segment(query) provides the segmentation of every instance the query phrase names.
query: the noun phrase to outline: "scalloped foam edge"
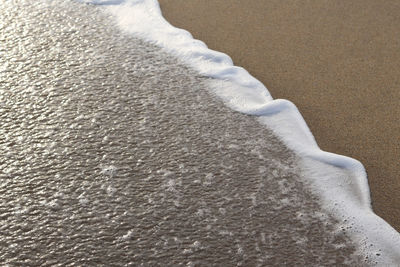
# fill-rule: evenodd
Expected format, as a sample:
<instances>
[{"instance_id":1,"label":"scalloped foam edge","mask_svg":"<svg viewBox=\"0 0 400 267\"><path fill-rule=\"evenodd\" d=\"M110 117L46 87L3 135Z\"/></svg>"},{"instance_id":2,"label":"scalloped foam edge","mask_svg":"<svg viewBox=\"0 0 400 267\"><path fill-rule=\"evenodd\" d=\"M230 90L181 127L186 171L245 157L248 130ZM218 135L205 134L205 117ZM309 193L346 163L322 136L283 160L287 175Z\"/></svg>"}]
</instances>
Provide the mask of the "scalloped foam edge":
<instances>
[{"instance_id":1,"label":"scalloped foam edge","mask_svg":"<svg viewBox=\"0 0 400 267\"><path fill-rule=\"evenodd\" d=\"M215 94L220 97L227 106L241 113L257 116L260 123L268 127L291 149L300 155L301 161L302 174L314 190L322 199L324 207L335 215L342 223L342 228L346 228L357 245L361 255L368 257L368 264L395 265L400 263L400 234L381 218L372 212L370 194L365 169L359 161L351 158L323 151L319 148L312 134L302 116L295 105L291 101L279 99L274 100L264 85L248 73L245 69L233 65L231 58L225 54L211 50L201 41L195 40L189 32L174 27L163 18L159 4L156 0L77 0L81 2L104 6L105 11L113 15L121 29L127 32L161 47L171 54L175 55L202 75L211 77L209 84Z\"/></svg>"}]
</instances>

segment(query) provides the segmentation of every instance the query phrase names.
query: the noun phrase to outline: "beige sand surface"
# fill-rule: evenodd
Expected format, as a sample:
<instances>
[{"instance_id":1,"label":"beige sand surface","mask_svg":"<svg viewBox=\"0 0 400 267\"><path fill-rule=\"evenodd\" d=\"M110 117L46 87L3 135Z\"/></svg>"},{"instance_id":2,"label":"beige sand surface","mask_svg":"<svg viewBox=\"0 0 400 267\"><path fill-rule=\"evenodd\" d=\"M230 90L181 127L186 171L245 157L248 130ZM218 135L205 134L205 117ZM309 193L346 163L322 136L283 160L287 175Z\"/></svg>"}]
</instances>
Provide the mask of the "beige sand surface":
<instances>
[{"instance_id":1,"label":"beige sand surface","mask_svg":"<svg viewBox=\"0 0 400 267\"><path fill-rule=\"evenodd\" d=\"M349 1L331 1L313 0L309 1L253 0L218 1L204 0L159 0L165 18L175 26L186 29L192 33L194 37L203 41L212 49L224 52L231 56L235 64L243 67L267 86L273 97L289 99L297 105L322 149L328 151L349 156L360 160L367 170L375 212L400 231L400 122L400 20L400 1L357 0Z\"/></svg>"}]
</instances>

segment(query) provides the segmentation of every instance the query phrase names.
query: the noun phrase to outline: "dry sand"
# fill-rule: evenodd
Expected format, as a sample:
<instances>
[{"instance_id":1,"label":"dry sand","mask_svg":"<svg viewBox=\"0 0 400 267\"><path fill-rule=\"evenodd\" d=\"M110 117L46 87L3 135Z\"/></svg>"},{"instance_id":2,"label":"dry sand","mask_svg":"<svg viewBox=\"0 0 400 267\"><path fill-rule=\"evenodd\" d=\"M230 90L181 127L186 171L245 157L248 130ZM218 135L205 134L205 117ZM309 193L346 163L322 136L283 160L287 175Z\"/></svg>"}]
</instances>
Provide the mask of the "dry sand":
<instances>
[{"instance_id":1,"label":"dry sand","mask_svg":"<svg viewBox=\"0 0 400 267\"><path fill-rule=\"evenodd\" d=\"M224 52L231 56L236 65L242 66L267 86L273 97L289 99L297 105L312 131L320 147L324 150L353 157L361 161L367 170L374 211L400 231L400 168L399 164L400 152L400 100L400 27L400 1L355 0L351 1L279 1L250 0L222 1L198 0L194 1L180 0L159 0L165 18L175 26L186 29L192 33L195 38L202 40L212 49Z\"/></svg>"}]
</instances>

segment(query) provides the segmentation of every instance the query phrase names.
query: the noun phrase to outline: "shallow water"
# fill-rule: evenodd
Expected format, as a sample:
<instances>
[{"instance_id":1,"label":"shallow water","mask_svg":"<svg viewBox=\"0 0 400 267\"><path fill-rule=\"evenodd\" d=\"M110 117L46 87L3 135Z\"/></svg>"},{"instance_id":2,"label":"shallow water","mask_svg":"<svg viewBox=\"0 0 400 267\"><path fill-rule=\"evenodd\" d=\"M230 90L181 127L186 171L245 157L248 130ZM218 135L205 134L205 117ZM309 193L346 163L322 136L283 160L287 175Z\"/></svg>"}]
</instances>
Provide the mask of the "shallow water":
<instances>
[{"instance_id":1,"label":"shallow water","mask_svg":"<svg viewBox=\"0 0 400 267\"><path fill-rule=\"evenodd\" d=\"M117 33L106 17L93 6L78 4L71 1L20 1L2 1L0 29L0 179L0 264L19 265L52 265L159 266L172 265L203 266L310 265L353 265L359 263L353 246L338 222L320 209L318 202L298 175L297 158L269 130L259 125L254 118L231 111L207 93L206 80L157 48L145 42Z\"/></svg>"}]
</instances>

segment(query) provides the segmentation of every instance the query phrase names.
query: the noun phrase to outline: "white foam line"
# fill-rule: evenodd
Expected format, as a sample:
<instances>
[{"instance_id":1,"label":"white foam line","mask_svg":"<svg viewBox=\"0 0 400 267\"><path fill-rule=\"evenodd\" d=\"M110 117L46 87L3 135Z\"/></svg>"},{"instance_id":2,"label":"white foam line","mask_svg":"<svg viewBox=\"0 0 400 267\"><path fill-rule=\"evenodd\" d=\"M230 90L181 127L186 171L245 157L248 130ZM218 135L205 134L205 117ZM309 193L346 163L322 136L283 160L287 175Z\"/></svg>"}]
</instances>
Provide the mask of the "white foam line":
<instances>
[{"instance_id":1,"label":"white foam line","mask_svg":"<svg viewBox=\"0 0 400 267\"><path fill-rule=\"evenodd\" d=\"M237 111L248 114L258 116L259 121L275 132L287 145L301 156L303 174L313 187L321 196L327 209L334 213L338 218L347 219L343 226L349 226L354 240L358 243L362 253L370 258L372 264L375 260L379 265L395 266L400 263L400 234L383 220L372 212L370 196L366 173L362 164L357 160L343 156L322 151L318 146L313 136L303 118L294 104L286 100L273 100L265 86L241 67L234 66L230 57L225 54L208 49L204 43L194 39L190 33L184 30L173 27L162 16L158 1L152 0L80 0L83 2L100 5L104 5L106 10L112 14L121 28L129 33L160 46L183 60L203 75L215 78L210 81L210 86L216 95L220 97L228 106Z\"/></svg>"}]
</instances>

